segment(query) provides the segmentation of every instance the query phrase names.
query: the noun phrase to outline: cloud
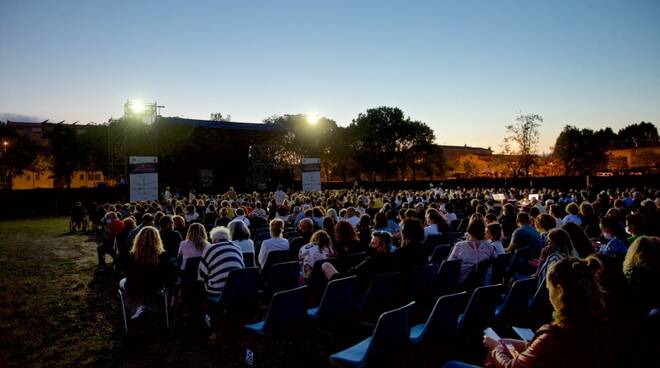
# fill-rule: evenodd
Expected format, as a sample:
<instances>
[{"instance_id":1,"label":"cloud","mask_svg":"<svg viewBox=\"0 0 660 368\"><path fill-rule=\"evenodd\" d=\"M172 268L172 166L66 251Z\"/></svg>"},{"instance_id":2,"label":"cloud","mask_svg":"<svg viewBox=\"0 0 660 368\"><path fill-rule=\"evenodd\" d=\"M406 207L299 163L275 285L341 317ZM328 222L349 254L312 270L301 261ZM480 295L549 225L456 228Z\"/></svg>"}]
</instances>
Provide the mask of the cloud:
<instances>
[{"instance_id":1,"label":"cloud","mask_svg":"<svg viewBox=\"0 0 660 368\"><path fill-rule=\"evenodd\" d=\"M5 121L24 122L42 122L47 119L42 117L37 116L33 116L21 114L11 113L0 112L0 121L7 122Z\"/></svg>"}]
</instances>

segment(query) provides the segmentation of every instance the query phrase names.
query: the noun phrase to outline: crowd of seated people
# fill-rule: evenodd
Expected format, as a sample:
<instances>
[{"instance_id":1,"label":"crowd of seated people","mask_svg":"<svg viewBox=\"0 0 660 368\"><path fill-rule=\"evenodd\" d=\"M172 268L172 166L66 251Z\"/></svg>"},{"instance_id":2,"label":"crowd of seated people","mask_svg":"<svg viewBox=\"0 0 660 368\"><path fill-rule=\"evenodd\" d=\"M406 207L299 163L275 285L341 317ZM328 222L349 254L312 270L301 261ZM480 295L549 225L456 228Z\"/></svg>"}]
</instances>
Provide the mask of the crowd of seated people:
<instances>
[{"instance_id":1,"label":"crowd of seated people","mask_svg":"<svg viewBox=\"0 0 660 368\"><path fill-rule=\"evenodd\" d=\"M460 260L458 284L463 291L480 266L491 267L499 256L526 251L525 256L507 267L507 277L492 282L503 282L505 289L518 279L536 277L536 294L545 294L554 316L538 329L533 340L527 343L504 339L498 342L485 339L483 344L490 350L485 365L507 367L548 366L566 365L559 351L575 352L576 358L569 366L602 359L597 350L611 342L600 339L607 333L634 334L643 324L642 319L651 309L660 307L660 246L659 239L660 192L653 189L612 190L595 193L587 190L471 189L432 189L424 191L332 190L315 193L287 191L279 189L270 193L238 193L233 190L221 195L166 196L163 200L121 204L107 204L91 209L102 229L98 248L99 268L106 270L105 255L113 257L114 271L123 277L121 286L138 306L132 318L139 318L148 308L147 297L163 286L175 288L190 259L200 259L198 269L193 271L209 298L220 297L231 271L248 267L265 267L270 254L287 252L289 261L299 261L299 285L311 282L316 263L325 261L318 270L326 281L357 275L355 294L364 294L377 275L396 271L406 275L429 263L434 247L441 245L451 246L445 261ZM504 201L495 201L492 196L504 193Z\"/></svg>"}]
</instances>

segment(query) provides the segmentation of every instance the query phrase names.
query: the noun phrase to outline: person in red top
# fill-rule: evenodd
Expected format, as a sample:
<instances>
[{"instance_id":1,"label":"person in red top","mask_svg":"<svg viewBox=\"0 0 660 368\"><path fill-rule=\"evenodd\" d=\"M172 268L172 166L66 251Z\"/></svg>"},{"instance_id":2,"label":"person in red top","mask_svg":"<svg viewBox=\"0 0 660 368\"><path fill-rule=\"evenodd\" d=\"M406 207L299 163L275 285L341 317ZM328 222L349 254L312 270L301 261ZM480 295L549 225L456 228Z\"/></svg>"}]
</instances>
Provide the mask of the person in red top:
<instances>
[{"instance_id":1,"label":"person in red top","mask_svg":"<svg viewBox=\"0 0 660 368\"><path fill-rule=\"evenodd\" d=\"M103 223L105 224L105 228L101 244L97 246L97 250L99 270L104 270L106 265L105 262L105 255L107 254L114 258L116 253L115 250L115 238L122 233L124 226L123 221L118 218L115 212L109 212L104 216Z\"/></svg>"},{"instance_id":2,"label":"person in red top","mask_svg":"<svg viewBox=\"0 0 660 368\"><path fill-rule=\"evenodd\" d=\"M527 343L521 340L507 339L496 340L484 335L484 346L490 350L485 367L510 368L528 368L559 367L563 368L580 367L609 367L614 365L614 360L611 354L615 347L610 342L604 302L599 279L602 268L601 262L594 255L583 259L572 257L565 258L551 265L546 278L546 282L551 303L554 309L554 321L539 328L531 342Z\"/></svg>"}]
</instances>

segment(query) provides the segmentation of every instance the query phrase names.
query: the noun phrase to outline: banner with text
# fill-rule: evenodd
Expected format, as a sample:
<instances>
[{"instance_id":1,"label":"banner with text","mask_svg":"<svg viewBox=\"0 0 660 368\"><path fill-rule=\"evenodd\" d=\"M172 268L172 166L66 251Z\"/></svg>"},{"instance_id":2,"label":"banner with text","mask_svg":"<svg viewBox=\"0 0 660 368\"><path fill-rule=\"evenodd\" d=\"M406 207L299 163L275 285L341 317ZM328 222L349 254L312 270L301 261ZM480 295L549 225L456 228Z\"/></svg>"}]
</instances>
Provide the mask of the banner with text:
<instances>
[{"instance_id":1,"label":"banner with text","mask_svg":"<svg viewBox=\"0 0 660 368\"><path fill-rule=\"evenodd\" d=\"M129 156L129 174L130 196L130 201L158 200L159 195L158 190L157 156Z\"/></svg>"},{"instance_id":2,"label":"banner with text","mask_svg":"<svg viewBox=\"0 0 660 368\"><path fill-rule=\"evenodd\" d=\"M320 159L321 158L303 158L302 161L301 171L302 173L302 190L305 191L313 191L311 192L321 191Z\"/></svg>"}]
</instances>

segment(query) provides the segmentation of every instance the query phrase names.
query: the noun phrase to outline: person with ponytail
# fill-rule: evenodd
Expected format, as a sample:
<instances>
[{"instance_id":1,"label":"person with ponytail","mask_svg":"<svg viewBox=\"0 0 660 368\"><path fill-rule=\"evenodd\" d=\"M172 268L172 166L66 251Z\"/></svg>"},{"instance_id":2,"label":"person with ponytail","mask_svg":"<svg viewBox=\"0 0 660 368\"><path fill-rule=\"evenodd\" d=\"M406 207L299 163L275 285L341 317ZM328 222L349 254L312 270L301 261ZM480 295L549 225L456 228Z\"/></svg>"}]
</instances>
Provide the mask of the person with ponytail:
<instances>
[{"instance_id":1,"label":"person with ponytail","mask_svg":"<svg viewBox=\"0 0 660 368\"><path fill-rule=\"evenodd\" d=\"M485 367L511 368L532 367L538 368L549 367L609 367L613 365L613 360L610 354L612 350L609 345L609 332L602 292L599 279L602 268L601 262L594 255L584 259L573 257L564 258L552 264L549 268L546 279L546 284L553 309L553 322L542 326L537 330L532 340L527 343L521 340L509 339L502 339L498 341L486 336L484 338L484 346L490 350Z\"/></svg>"}]
</instances>

